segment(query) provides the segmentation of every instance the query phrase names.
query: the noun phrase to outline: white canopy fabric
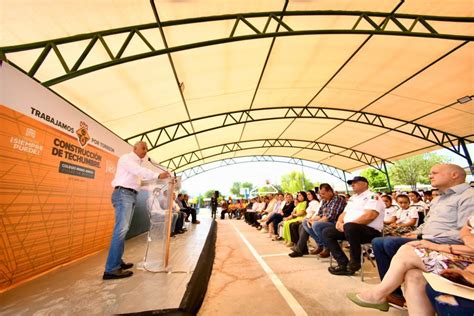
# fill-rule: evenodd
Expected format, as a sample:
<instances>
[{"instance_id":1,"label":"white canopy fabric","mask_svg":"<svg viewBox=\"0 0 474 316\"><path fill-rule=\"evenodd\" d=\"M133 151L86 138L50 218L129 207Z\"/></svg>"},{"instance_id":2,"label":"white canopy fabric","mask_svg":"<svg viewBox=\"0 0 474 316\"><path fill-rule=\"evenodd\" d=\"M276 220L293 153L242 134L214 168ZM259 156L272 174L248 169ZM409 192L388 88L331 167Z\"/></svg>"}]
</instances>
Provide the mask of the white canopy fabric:
<instances>
[{"instance_id":1,"label":"white canopy fabric","mask_svg":"<svg viewBox=\"0 0 474 316\"><path fill-rule=\"evenodd\" d=\"M285 156L317 162L343 170L352 171L370 165L380 168L383 161L392 162L401 158L447 146L466 157L463 147L474 139L474 68L474 6L471 0L442 1L426 0L386 1L303 1L244 1L191 0L177 1L145 1L129 0L105 1L0 0L0 57L22 69L120 136L132 143L140 139L148 141L152 158L180 171L206 163L234 157L255 156ZM154 3L159 22L153 10Z\"/></svg>"}]
</instances>

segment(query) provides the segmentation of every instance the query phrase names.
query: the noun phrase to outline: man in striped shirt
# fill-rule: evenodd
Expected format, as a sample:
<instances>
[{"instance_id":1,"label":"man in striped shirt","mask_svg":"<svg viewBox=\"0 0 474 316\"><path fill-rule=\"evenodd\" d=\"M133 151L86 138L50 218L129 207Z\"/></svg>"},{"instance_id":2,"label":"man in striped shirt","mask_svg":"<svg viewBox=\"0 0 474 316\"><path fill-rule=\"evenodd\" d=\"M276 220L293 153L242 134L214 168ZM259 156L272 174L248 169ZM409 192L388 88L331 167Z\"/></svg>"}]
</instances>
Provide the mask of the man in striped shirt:
<instances>
[{"instance_id":1,"label":"man in striped shirt","mask_svg":"<svg viewBox=\"0 0 474 316\"><path fill-rule=\"evenodd\" d=\"M325 258L329 256L329 251L325 246L321 235L322 229L330 226L334 227L338 217L343 211L346 205L346 201L344 197L337 195L329 184L324 183L319 186L319 194L322 200L319 210L310 219L304 219L299 228L299 237L297 245L293 248L293 252L288 255L291 257L300 257L306 254L308 254L307 241L310 235L315 240L318 245L316 250L311 252L311 254L320 254L321 257Z\"/></svg>"}]
</instances>

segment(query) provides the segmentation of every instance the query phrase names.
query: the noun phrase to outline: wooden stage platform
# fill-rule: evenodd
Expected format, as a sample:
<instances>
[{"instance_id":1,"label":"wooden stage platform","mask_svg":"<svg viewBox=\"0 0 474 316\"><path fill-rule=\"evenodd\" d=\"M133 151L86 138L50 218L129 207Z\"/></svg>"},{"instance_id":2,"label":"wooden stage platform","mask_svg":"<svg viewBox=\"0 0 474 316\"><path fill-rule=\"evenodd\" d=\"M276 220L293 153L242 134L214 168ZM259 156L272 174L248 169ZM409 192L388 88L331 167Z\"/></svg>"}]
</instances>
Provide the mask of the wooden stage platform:
<instances>
[{"instance_id":1,"label":"wooden stage platform","mask_svg":"<svg viewBox=\"0 0 474 316\"><path fill-rule=\"evenodd\" d=\"M167 309L178 309L182 303L184 296L188 303L193 300L188 297L204 296L204 293L189 293L193 291L190 285L199 283L197 291L204 291L207 287L207 279L203 290L202 271L198 271L193 278L193 273L199 260L199 266L207 265L203 270L211 270L212 262L205 258L200 259L207 239L209 244L208 236L213 226L211 218L199 217L201 224L188 226L188 231L173 238L171 242L170 273L154 273L137 269L136 264L142 260L145 252L146 242L146 233L131 239L126 242L124 259L128 262L136 263L132 270L135 274L130 278L118 280L101 280L107 255L107 249L79 261L53 271L4 293L0 294L0 315L95 315L149 312ZM214 244L212 244L211 258L214 254ZM192 277L194 281L190 283Z\"/></svg>"}]
</instances>

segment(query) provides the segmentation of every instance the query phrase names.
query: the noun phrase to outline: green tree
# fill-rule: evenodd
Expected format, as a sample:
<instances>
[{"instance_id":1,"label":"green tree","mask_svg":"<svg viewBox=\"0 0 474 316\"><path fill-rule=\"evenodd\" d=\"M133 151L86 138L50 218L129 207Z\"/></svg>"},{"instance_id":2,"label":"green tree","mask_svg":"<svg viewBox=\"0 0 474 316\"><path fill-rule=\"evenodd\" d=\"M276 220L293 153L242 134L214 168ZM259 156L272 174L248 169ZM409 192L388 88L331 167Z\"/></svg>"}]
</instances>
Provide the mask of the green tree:
<instances>
[{"instance_id":1,"label":"green tree","mask_svg":"<svg viewBox=\"0 0 474 316\"><path fill-rule=\"evenodd\" d=\"M258 189L258 192L262 194L268 193L268 192L272 191L283 192L282 189L281 185L277 184L266 184Z\"/></svg>"},{"instance_id":2,"label":"green tree","mask_svg":"<svg viewBox=\"0 0 474 316\"><path fill-rule=\"evenodd\" d=\"M253 188L253 184L249 182L242 182L244 183L238 182L234 182L231 187L230 192L234 195L238 197L243 197L244 195L240 193L240 189L244 188L248 188L249 189L249 193Z\"/></svg>"},{"instance_id":3,"label":"green tree","mask_svg":"<svg viewBox=\"0 0 474 316\"><path fill-rule=\"evenodd\" d=\"M369 182L369 187L372 189L384 188L388 188L388 185L386 175L380 171L376 169L372 168L368 168L368 169L363 170L360 175L366 178Z\"/></svg>"},{"instance_id":4,"label":"green tree","mask_svg":"<svg viewBox=\"0 0 474 316\"><path fill-rule=\"evenodd\" d=\"M288 174L283 175L281 178L281 190L284 192L288 192L293 193L304 190L313 190L317 183L313 183L301 172L293 171ZM304 187L302 186L304 182Z\"/></svg>"},{"instance_id":5,"label":"green tree","mask_svg":"<svg viewBox=\"0 0 474 316\"><path fill-rule=\"evenodd\" d=\"M432 166L436 164L450 162L448 157L431 153L420 155L397 161L389 170L390 176L394 184L399 184L410 185L415 191L417 183L425 184L429 184L429 173Z\"/></svg>"},{"instance_id":6,"label":"green tree","mask_svg":"<svg viewBox=\"0 0 474 316\"><path fill-rule=\"evenodd\" d=\"M190 200L191 203L196 205L200 205L202 207L204 204L204 196L200 194L201 195L196 196L191 199Z\"/></svg>"},{"instance_id":7,"label":"green tree","mask_svg":"<svg viewBox=\"0 0 474 316\"><path fill-rule=\"evenodd\" d=\"M204 205L204 198L210 198L214 196L214 191L215 193L216 189L212 189L207 191L202 195L202 198L201 205ZM223 199L223 196L221 195L219 195L218 200L218 201L219 206Z\"/></svg>"},{"instance_id":8,"label":"green tree","mask_svg":"<svg viewBox=\"0 0 474 316\"><path fill-rule=\"evenodd\" d=\"M248 193L249 195L250 193L254 187L254 185L252 183L248 182L244 182L241 184L241 188L242 188L248 189ZM248 199L248 194L247 196ZM244 195L243 197L245 197Z\"/></svg>"},{"instance_id":9,"label":"green tree","mask_svg":"<svg viewBox=\"0 0 474 316\"><path fill-rule=\"evenodd\" d=\"M241 188L248 188L250 192L252 190L254 186L253 185L253 184L249 182L245 182L241 184Z\"/></svg>"},{"instance_id":10,"label":"green tree","mask_svg":"<svg viewBox=\"0 0 474 316\"><path fill-rule=\"evenodd\" d=\"M203 196L205 198L211 198L214 194L215 190L216 191L215 189L211 189L211 190L206 191Z\"/></svg>"},{"instance_id":11,"label":"green tree","mask_svg":"<svg viewBox=\"0 0 474 316\"><path fill-rule=\"evenodd\" d=\"M268 185L260 186L258 190L259 194L263 195L274 192L278 190L274 185L266 184Z\"/></svg>"},{"instance_id":12,"label":"green tree","mask_svg":"<svg viewBox=\"0 0 474 316\"><path fill-rule=\"evenodd\" d=\"M231 194L238 196L242 196L240 194L241 182L234 182L231 187L230 190Z\"/></svg>"}]
</instances>

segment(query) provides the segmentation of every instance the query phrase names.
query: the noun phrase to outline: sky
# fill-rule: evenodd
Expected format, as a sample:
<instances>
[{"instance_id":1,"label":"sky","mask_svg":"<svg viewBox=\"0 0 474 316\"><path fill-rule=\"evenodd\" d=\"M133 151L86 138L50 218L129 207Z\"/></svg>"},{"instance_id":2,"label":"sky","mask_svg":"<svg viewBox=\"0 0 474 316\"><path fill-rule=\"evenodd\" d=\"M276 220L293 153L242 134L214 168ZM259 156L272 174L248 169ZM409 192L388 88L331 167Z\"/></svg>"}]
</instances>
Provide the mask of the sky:
<instances>
[{"instance_id":1,"label":"sky","mask_svg":"<svg viewBox=\"0 0 474 316\"><path fill-rule=\"evenodd\" d=\"M211 170L187 179L182 182L182 190L186 191L191 197L203 194L209 190L217 190L222 194L226 196L230 194L230 188L234 182L250 182L255 186L262 186L266 184L266 180L269 180L271 184L280 184L282 176L293 171L303 171L306 177L312 181L321 183L325 182L331 184L337 191L345 191L345 186L344 182L335 177L323 172L308 168L284 163L262 162L252 162L254 163L237 164ZM433 153L449 157L451 163L455 163L463 167L467 167L467 161L463 158L445 149L441 149L433 152ZM474 143L467 146L471 156L474 156ZM363 170L359 170L351 174L347 174L347 180L358 174Z\"/></svg>"}]
</instances>

